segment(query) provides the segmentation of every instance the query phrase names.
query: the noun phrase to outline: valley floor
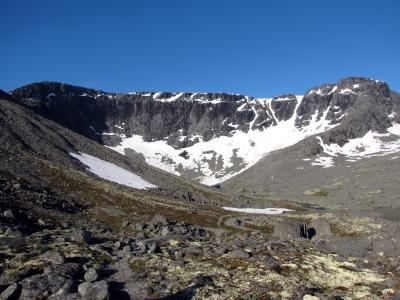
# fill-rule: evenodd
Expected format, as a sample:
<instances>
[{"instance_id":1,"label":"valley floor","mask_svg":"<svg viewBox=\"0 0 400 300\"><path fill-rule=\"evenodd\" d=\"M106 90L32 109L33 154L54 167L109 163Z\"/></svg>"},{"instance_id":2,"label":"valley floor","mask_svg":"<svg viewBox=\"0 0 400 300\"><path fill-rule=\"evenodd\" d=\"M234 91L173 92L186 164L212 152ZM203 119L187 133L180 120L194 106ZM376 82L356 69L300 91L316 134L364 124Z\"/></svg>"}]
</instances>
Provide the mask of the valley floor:
<instances>
[{"instance_id":1,"label":"valley floor","mask_svg":"<svg viewBox=\"0 0 400 300\"><path fill-rule=\"evenodd\" d=\"M86 195L86 204L72 201L2 173L0 199L0 264L0 299L391 299L400 297L399 226L397 211L345 211L302 209L296 205L296 212L273 216L242 214L212 207L195 209L189 205L178 213L168 208L165 203L154 201L146 213L134 205L128 210L123 197L111 200L104 195L91 204L87 200L91 198Z\"/></svg>"}]
</instances>

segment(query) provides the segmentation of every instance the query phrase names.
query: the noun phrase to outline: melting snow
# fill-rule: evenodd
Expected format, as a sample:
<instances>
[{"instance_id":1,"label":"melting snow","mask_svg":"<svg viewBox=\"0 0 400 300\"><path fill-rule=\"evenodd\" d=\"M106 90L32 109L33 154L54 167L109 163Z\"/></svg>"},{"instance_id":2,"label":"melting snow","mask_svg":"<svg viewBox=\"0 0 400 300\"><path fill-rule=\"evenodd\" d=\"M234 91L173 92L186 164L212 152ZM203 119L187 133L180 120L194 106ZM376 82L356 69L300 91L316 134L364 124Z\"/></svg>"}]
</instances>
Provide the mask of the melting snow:
<instances>
[{"instance_id":1,"label":"melting snow","mask_svg":"<svg viewBox=\"0 0 400 300\"><path fill-rule=\"evenodd\" d=\"M326 157L318 156L312 163L311 161L311 165L318 166L323 166L321 167L326 168L333 167L334 166L334 162L332 157Z\"/></svg>"},{"instance_id":2,"label":"melting snow","mask_svg":"<svg viewBox=\"0 0 400 300\"><path fill-rule=\"evenodd\" d=\"M272 101L286 101L295 100L293 98L285 97L279 97L277 98L276 98Z\"/></svg>"},{"instance_id":3,"label":"melting snow","mask_svg":"<svg viewBox=\"0 0 400 300\"><path fill-rule=\"evenodd\" d=\"M262 209L252 208L239 208L227 207L223 207L224 210L232 211L236 212L240 212L252 214L260 214L273 215L277 215L282 214L286 212L293 212L294 210L283 208L266 208Z\"/></svg>"},{"instance_id":4,"label":"melting snow","mask_svg":"<svg viewBox=\"0 0 400 300\"><path fill-rule=\"evenodd\" d=\"M83 153L78 154L74 153L70 153L70 155L77 159L82 163L87 166L88 171L100 177L109 181L115 182L132 188L141 189L155 188L158 187L146 181L139 176L116 165L93 156Z\"/></svg>"},{"instance_id":5,"label":"melting snow","mask_svg":"<svg viewBox=\"0 0 400 300\"><path fill-rule=\"evenodd\" d=\"M349 142L342 146L342 147L336 144L325 145L320 137L317 137L322 147L324 152L331 156L343 155L350 158L359 159L363 157L367 157L382 156L398 152L400 151L400 124L395 124L386 130L389 132L384 134L370 131L362 137L349 140ZM385 141L382 139L391 139Z\"/></svg>"},{"instance_id":6,"label":"melting snow","mask_svg":"<svg viewBox=\"0 0 400 300\"><path fill-rule=\"evenodd\" d=\"M346 88L341 90L340 89L339 94L354 94L356 93L352 90L348 88Z\"/></svg>"}]
</instances>

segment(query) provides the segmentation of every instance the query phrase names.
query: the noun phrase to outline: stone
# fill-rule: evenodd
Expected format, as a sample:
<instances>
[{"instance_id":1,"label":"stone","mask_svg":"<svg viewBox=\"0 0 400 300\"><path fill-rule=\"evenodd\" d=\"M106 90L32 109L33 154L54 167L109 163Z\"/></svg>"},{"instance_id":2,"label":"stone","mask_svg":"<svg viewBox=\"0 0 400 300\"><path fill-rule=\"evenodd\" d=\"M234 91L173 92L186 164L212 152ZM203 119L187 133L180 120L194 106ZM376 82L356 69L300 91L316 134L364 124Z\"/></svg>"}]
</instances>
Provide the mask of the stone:
<instances>
[{"instance_id":1,"label":"stone","mask_svg":"<svg viewBox=\"0 0 400 300\"><path fill-rule=\"evenodd\" d=\"M246 259L251 257L251 253L248 252L243 250L244 249L236 249L230 252L229 251L229 256L233 258L237 258Z\"/></svg>"},{"instance_id":2,"label":"stone","mask_svg":"<svg viewBox=\"0 0 400 300\"><path fill-rule=\"evenodd\" d=\"M17 283L13 283L4 290L0 295L0 300L7 300L16 299L18 292L20 288L20 287Z\"/></svg>"},{"instance_id":3,"label":"stone","mask_svg":"<svg viewBox=\"0 0 400 300\"><path fill-rule=\"evenodd\" d=\"M69 278L76 278L81 276L82 272L82 268L81 264L69 262L71 263L59 264L54 264L48 267L44 270L44 274L46 274L50 276L63 276Z\"/></svg>"},{"instance_id":4,"label":"stone","mask_svg":"<svg viewBox=\"0 0 400 300\"><path fill-rule=\"evenodd\" d=\"M172 233L171 229L167 226L165 228L164 226L161 232L161 236L167 236L171 234Z\"/></svg>"},{"instance_id":5,"label":"stone","mask_svg":"<svg viewBox=\"0 0 400 300\"><path fill-rule=\"evenodd\" d=\"M394 278L388 278L381 283L381 284L386 287L388 288L397 287L395 286L400 286L400 279Z\"/></svg>"},{"instance_id":6,"label":"stone","mask_svg":"<svg viewBox=\"0 0 400 300\"><path fill-rule=\"evenodd\" d=\"M83 283L78 286L78 292L82 298L86 299L101 300L108 300L109 298L108 284L106 281L102 280L103 281L93 282L95 283L85 282Z\"/></svg>"},{"instance_id":7,"label":"stone","mask_svg":"<svg viewBox=\"0 0 400 300\"><path fill-rule=\"evenodd\" d=\"M47 223L43 220L39 218L38 220L38 224L42 226L45 226L46 224Z\"/></svg>"},{"instance_id":8,"label":"stone","mask_svg":"<svg viewBox=\"0 0 400 300\"><path fill-rule=\"evenodd\" d=\"M178 250L174 252L174 259L176 260L180 260L182 259L184 255L182 251Z\"/></svg>"},{"instance_id":9,"label":"stone","mask_svg":"<svg viewBox=\"0 0 400 300\"><path fill-rule=\"evenodd\" d=\"M143 223L137 223L136 222L135 227L134 229L138 231L141 231L145 229L145 224Z\"/></svg>"},{"instance_id":10,"label":"stone","mask_svg":"<svg viewBox=\"0 0 400 300\"><path fill-rule=\"evenodd\" d=\"M131 245L127 245L123 247L122 250L123 252L127 253L131 251L132 249L131 250Z\"/></svg>"},{"instance_id":11,"label":"stone","mask_svg":"<svg viewBox=\"0 0 400 300\"><path fill-rule=\"evenodd\" d=\"M14 215L11 209L7 209L9 210L4 211L3 216L9 218L14 218Z\"/></svg>"},{"instance_id":12,"label":"stone","mask_svg":"<svg viewBox=\"0 0 400 300\"><path fill-rule=\"evenodd\" d=\"M71 235L71 240L77 242L82 242L87 243L89 244L92 240L92 236L90 232L85 230L79 229L73 229Z\"/></svg>"},{"instance_id":13,"label":"stone","mask_svg":"<svg viewBox=\"0 0 400 300\"><path fill-rule=\"evenodd\" d=\"M60 264L64 264L65 262L65 258L60 252L51 250L52 251L48 251L41 255L41 258L52 262Z\"/></svg>"},{"instance_id":14,"label":"stone","mask_svg":"<svg viewBox=\"0 0 400 300\"><path fill-rule=\"evenodd\" d=\"M61 290L65 292L72 292L74 283L72 279L62 276L53 274L38 274L26 278L20 282L22 288L19 300L33 300L45 299L51 294L57 293Z\"/></svg>"},{"instance_id":15,"label":"stone","mask_svg":"<svg viewBox=\"0 0 400 300\"><path fill-rule=\"evenodd\" d=\"M283 221L276 223L274 226L274 236L276 236L285 239L292 240L303 237L302 235L300 223L291 221Z\"/></svg>"},{"instance_id":16,"label":"stone","mask_svg":"<svg viewBox=\"0 0 400 300\"><path fill-rule=\"evenodd\" d=\"M84 278L86 282L93 282L99 279L99 275L97 270L94 268L89 268L84 275Z\"/></svg>"},{"instance_id":17,"label":"stone","mask_svg":"<svg viewBox=\"0 0 400 300\"><path fill-rule=\"evenodd\" d=\"M161 253L161 249L159 243L155 241L153 242L152 242L147 245L148 247L148 252L151 253Z\"/></svg>"},{"instance_id":18,"label":"stone","mask_svg":"<svg viewBox=\"0 0 400 300\"><path fill-rule=\"evenodd\" d=\"M213 249L213 252L219 255L223 255L229 252L229 250L227 248L223 247L215 247L217 248Z\"/></svg>"},{"instance_id":19,"label":"stone","mask_svg":"<svg viewBox=\"0 0 400 300\"><path fill-rule=\"evenodd\" d=\"M168 219L164 216L157 214L153 217L152 222L152 224L157 225L169 225L169 223Z\"/></svg>"},{"instance_id":20,"label":"stone","mask_svg":"<svg viewBox=\"0 0 400 300\"><path fill-rule=\"evenodd\" d=\"M121 248L122 243L119 241L115 242L112 246L113 250L117 251L118 250Z\"/></svg>"},{"instance_id":21,"label":"stone","mask_svg":"<svg viewBox=\"0 0 400 300\"><path fill-rule=\"evenodd\" d=\"M13 189L15 190L19 190L21 187L22 186L18 183L14 184L13 185Z\"/></svg>"},{"instance_id":22,"label":"stone","mask_svg":"<svg viewBox=\"0 0 400 300\"><path fill-rule=\"evenodd\" d=\"M134 242L132 243L132 247L133 251L140 253L144 253L146 250L146 244L142 241L137 241L139 242Z\"/></svg>"},{"instance_id":23,"label":"stone","mask_svg":"<svg viewBox=\"0 0 400 300\"><path fill-rule=\"evenodd\" d=\"M331 236L332 234L331 230L330 223L325 220L321 219L317 219L315 222L311 223L308 229L308 238L316 240L321 239L323 239Z\"/></svg>"}]
</instances>

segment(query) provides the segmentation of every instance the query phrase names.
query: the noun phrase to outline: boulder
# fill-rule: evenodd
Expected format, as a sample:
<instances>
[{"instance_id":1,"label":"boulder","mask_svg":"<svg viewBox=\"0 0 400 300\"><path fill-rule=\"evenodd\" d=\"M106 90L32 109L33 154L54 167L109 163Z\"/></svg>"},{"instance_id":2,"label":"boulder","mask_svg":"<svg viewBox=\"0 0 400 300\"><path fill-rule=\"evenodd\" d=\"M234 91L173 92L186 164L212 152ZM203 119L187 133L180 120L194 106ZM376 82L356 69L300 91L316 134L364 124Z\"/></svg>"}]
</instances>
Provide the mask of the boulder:
<instances>
[{"instance_id":1,"label":"boulder","mask_svg":"<svg viewBox=\"0 0 400 300\"><path fill-rule=\"evenodd\" d=\"M248 252L243 250L244 249L236 249L230 252L229 251L229 256L233 258L237 258L246 259L251 257L251 253Z\"/></svg>"},{"instance_id":2,"label":"boulder","mask_svg":"<svg viewBox=\"0 0 400 300\"><path fill-rule=\"evenodd\" d=\"M53 251L48 251L41 255L41 258L52 262L60 264L64 264L65 262L65 258L62 254L57 251L55 251L51 250Z\"/></svg>"},{"instance_id":3,"label":"boulder","mask_svg":"<svg viewBox=\"0 0 400 300\"><path fill-rule=\"evenodd\" d=\"M84 278L86 282L93 282L99 279L99 275L97 270L94 268L89 268L84 275Z\"/></svg>"},{"instance_id":4,"label":"boulder","mask_svg":"<svg viewBox=\"0 0 400 300\"><path fill-rule=\"evenodd\" d=\"M17 283L13 283L4 290L0 295L0 300L7 300L16 299L17 297L17 295L20 289L20 287Z\"/></svg>"},{"instance_id":5,"label":"boulder","mask_svg":"<svg viewBox=\"0 0 400 300\"><path fill-rule=\"evenodd\" d=\"M291 221L283 221L276 223L274 226L274 236L285 239L292 240L303 237L301 228L300 223Z\"/></svg>"},{"instance_id":6,"label":"boulder","mask_svg":"<svg viewBox=\"0 0 400 300\"><path fill-rule=\"evenodd\" d=\"M83 283L78 286L78 292L83 299L101 300L105 300L109 299L108 283L106 281L102 280L103 281L93 282L95 283L85 282Z\"/></svg>"},{"instance_id":7,"label":"boulder","mask_svg":"<svg viewBox=\"0 0 400 300\"><path fill-rule=\"evenodd\" d=\"M323 239L331 236L332 234L331 230L330 223L325 220L321 219L317 219L315 222L311 223L308 230L310 239L315 239L315 240L319 239Z\"/></svg>"},{"instance_id":8,"label":"boulder","mask_svg":"<svg viewBox=\"0 0 400 300\"><path fill-rule=\"evenodd\" d=\"M160 225L163 226L169 225L169 223L168 219L164 216L157 214L153 217L152 222L152 224L160 226Z\"/></svg>"},{"instance_id":9,"label":"boulder","mask_svg":"<svg viewBox=\"0 0 400 300\"><path fill-rule=\"evenodd\" d=\"M82 242L87 243L89 244L92 240L92 236L90 232L85 230L79 229L73 229L72 233L71 234L71 240L77 242Z\"/></svg>"},{"instance_id":10,"label":"boulder","mask_svg":"<svg viewBox=\"0 0 400 300\"><path fill-rule=\"evenodd\" d=\"M14 215L11 209L7 209L9 210L4 211L3 216L9 218L14 218Z\"/></svg>"}]
</instances>

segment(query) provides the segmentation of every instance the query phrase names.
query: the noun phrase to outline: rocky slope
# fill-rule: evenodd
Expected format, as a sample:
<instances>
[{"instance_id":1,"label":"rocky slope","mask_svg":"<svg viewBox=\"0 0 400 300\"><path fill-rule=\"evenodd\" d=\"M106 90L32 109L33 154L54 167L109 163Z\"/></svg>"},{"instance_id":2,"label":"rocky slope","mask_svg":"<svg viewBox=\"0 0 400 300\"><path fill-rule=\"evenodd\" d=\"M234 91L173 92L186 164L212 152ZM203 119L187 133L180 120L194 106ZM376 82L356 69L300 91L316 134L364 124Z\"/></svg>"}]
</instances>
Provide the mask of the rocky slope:
<instances>
[{"instance_id":1,"label":"rocky slope","mask_svg":"<svg viewBox=\"0 0 400 300\"><path fill-rule=\"evenodd\" d=\"M352 139L361 137L370 132L383 132L399 122L400 99L399 95L391 91L386 83L363 78L348 78L333 84L324 85L308 90L303 96L287 95L266 99L259 99L247 96L217 93L158 93L140 92L125 94L115 94L51 82L45 82L29 85L11 92L35 111L72 130L104 144L121 153L138 158L144 158L147 163L177 175L197 180L206 184L216 184L232 177L255 164L269 152L290 146L310 136L323 132L323 143L342 146ZM315 147L313 154L320 152L320 147ZM398 135L397 126L394 131Z\"/></svg>"}]
</instances>

